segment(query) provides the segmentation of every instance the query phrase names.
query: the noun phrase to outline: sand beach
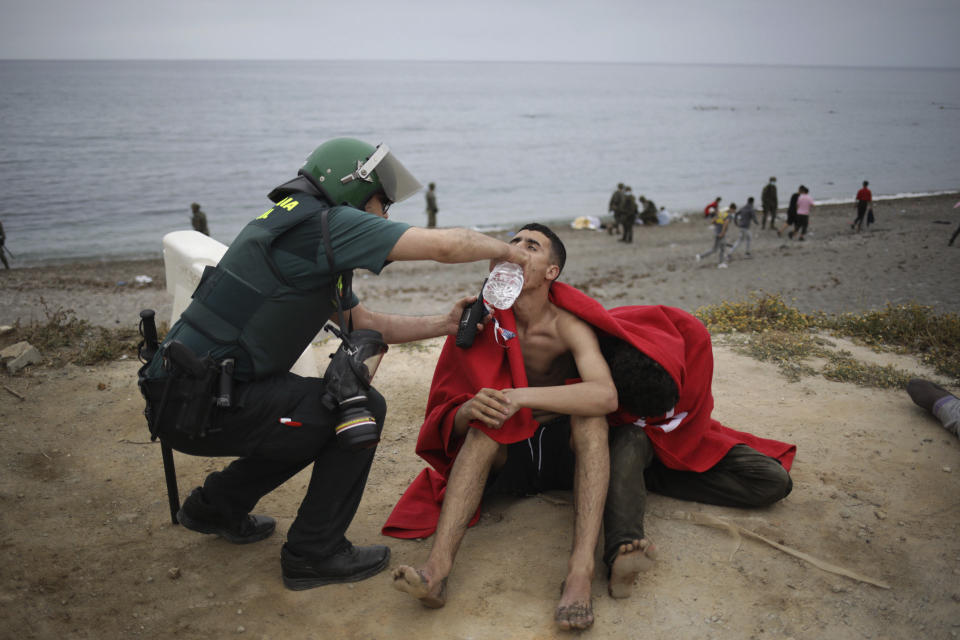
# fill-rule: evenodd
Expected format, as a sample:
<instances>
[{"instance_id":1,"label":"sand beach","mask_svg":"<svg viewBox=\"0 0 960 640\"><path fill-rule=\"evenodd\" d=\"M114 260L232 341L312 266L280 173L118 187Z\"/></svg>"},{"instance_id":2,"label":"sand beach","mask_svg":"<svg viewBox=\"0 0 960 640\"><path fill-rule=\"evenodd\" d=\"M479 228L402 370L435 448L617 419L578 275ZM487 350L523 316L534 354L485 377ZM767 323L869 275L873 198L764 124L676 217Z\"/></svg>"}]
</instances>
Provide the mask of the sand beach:
<instances>
[{"instance_id":1,"label":"sand beach","mask_svg":"<svg viewBox=\"0 0 960 640\"><path fill-rule=\"evenodd\" d=\"M128 358L86 368L49 361L12 376L0 372L0 506L0 615L11 638L130 638L564 638L551 619L569 547L572 512L568 494L491 502L461 548L444 609L429 611L391 588L388 572L362 582L298 592L285 591L280 578L279 550L308 480L304 472L264 499L256 510L278 518L276 535L244 548L170 524L158 444L149 442L135 380L137 363ZM813 376L789 383L773 365L739 354L725 336L716 336L714 382L715 416L730 427L797 444L793 494L771 508L753 511L708 506L651 496L646 532L661 550L655 569L643 575L629 600L610 599L603 574L594 581L595 638L951 638L960 636L960 442L897 390L872 389ZM711 246L710 230L701 215L663 227L636 229L631 246L601 232L555 227L567 246L568 262L562 278L607 305L662 304L688 309L772 292L802 311L864 311L913 301L941 312L960 313L960 246L946 246L960 219L957 194L875 202L876 224L864 233L852 233L853 204L816 207L805 243L755 227L750 259L739 248L725 269L693 257ZM135 326L141 308L155 308L161 321L170 315L158 237L156 254L140 260L74 263L0 271L0 325L38 321L60 308L101 327ZM431 541L402 541L381 537L380 528L402 491L424 466L413 449L441 339L391 347L374 380L389 404L387 423L363 501L348 534L356 544L390 544L393 566L420 563ZM396 263L377 276L357 272L353 286L370 309L410 314L446 312L456 298L477 292L487 266ZM834 338L836 348L948 383L909 356L881 353ZM176 455L181 497L225 461ZM776 544L695 523L705 516L722 519ZM783 546L858 575L845 577L784 551Z\"/></svg>"}]
</instances>

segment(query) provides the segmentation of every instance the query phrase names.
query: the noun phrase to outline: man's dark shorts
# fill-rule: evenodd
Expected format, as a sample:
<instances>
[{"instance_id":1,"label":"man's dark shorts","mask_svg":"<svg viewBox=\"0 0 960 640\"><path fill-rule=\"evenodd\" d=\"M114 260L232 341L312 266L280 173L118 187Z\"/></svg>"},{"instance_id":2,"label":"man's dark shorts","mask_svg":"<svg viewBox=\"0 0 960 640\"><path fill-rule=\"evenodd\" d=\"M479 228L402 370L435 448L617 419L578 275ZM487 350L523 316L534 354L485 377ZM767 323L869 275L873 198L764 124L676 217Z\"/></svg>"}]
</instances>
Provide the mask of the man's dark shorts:
<instances>
[{"instance_id":1,"label":"man's dark shorts","mask_svg":"<svg viewBox=\"0 0 960 640\"><path fill-rule=\"evenodd\" d=\"M538 427L530 439L508 445L508 457L505 464L488 482L486 492L490 494L506 494L518 496L534 495L550 489L569 490L573 489L573 482L575 463L574 454L570 444L570 420L568 416L563 416Z\"/></svg>"}]
</instances>

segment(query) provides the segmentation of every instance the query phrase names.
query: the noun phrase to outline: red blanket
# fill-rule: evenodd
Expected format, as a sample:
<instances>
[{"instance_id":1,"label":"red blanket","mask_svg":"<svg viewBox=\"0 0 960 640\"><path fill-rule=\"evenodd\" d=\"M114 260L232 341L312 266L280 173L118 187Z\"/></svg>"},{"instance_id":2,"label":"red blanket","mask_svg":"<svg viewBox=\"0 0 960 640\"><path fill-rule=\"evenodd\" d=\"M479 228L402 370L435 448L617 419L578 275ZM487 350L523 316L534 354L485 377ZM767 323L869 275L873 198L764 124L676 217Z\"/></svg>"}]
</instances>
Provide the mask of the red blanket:
<instances>
[{"instance_id":1,"label":"red blanket","mask_svg":"<svg viewBox=\"0 0 960 640\"><path fill-rule=\"evenodd\" d=\"M713 402L711 391L713 359L709 333L697 318L679 309L662 306L630 306L607 310L588 296L564 283L556 282L551 286L551 301L586 321L598 330L625 340L659 363L672 376L680 392L675 409L668 415L642 420L659 459L669 468L701 472L713 467L734 445L742 443L779 460L789 471L796 449L794 445L761 438L725 427L711 417ZM430 390L425 417L415 451L434 468L423 469L398 502L382 530L383 534L404 539L431 536L437 524L447 476L461 442L450 441L456 410L480 388L513 388L526 386L527 382L512 312L497 312L498 327L491 322L469 350L456 348L454 338L449 336L440 355ZM490 429L477 422L470 424L504 445L531 437L537 427L529 409L519 411L498 430ZM639 421L638 417L619 411L607 417L612 426ZM474 524L479 516L479 510L470 524Z\"/></svg>"}]
</instances>

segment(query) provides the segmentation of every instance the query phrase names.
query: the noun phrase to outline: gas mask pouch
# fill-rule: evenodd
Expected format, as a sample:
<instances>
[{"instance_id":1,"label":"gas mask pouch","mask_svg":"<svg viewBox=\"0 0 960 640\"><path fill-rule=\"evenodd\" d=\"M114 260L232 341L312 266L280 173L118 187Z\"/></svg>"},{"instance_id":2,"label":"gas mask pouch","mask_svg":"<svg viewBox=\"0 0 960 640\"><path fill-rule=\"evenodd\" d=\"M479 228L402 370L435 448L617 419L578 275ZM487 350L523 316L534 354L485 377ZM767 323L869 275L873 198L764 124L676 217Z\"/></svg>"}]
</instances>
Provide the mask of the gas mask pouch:
<instances>
[{"instance_id":1,"label":"gas mask pouch","mask_svg":"<svg viewBox=\"0 0 960 640\"><path fill-rule=\"evenodd\" d=\"M381 429L368 406L368 393L374 375L381 359L388 349L379 332L374 330L360 329L346 334L328 324L324 329L336 335L342 340L338 350L334 353L324 375L325 392L321 400L326 408L339 414L335 430L338 443L342 448L354 451L376 446L380 439Z\"/></svg>"}]
</instances>

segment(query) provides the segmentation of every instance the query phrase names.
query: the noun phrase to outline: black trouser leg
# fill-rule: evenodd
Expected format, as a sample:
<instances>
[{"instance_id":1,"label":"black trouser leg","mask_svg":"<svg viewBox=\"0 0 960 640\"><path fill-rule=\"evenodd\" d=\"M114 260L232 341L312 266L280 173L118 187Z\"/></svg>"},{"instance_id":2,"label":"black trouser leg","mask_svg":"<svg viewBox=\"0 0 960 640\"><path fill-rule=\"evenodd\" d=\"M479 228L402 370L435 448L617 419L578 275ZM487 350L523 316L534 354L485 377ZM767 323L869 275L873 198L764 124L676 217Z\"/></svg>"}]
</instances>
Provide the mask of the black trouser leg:
<instances>
[{"instance_id":1,"label":"black trouser leg","mask_svg":"<svg viewBox=\"0 0 960 640\"><path fill-rule=\"evenodd\" d=\"M854 221L851 226L859 231L862 227L863 221L866 214L867 208L865 204L862 206L858 203L857 211L857 215Z\"/></svg>"},{"instance_id":2,"label":"black trouser leg","mask_svg":"<svg viewBox=\"0 0 960 640\"><path fill-rule=\"evenodd\" d=\"M788 473L778 461L757 451L746 445L737 444L714 467L702 473L672 470L656 460L648 469L645 477L647 488L651 491L679 499L717 505L746 508L767 506L787 496L792 489L792 481Z\"/></svg>"},{"instance_id":3,"label":"black trouser leg","mask_svg":"<svg viewBox=\"0 0 960 640\"><path fill-rule=\"evenodd\" d=\"M629 424L610 428L610 481L604 513L604 560L608 566L615 560L620 544L644 538L644 520L647 492L644 473L653 460L653 447L641 426Z\"/></svg>"},{"instance_id":4,"label":"black trouser leg","mask_svg":"<svg viewBox=\"0 0 960 640\"><path fill-rule=\"evenodd\" d=\"M236 459L222 470L210 473L205 480L203 486L204 500L231 520L236 520L251 512L261 498L293 476L309 464L310 459L294 463L283 460L276 460L254 457Z\"/></svg>"},{"instance_id":5,"label":"black trouser leg","mask_svg":"<svg viewBox=\"0 0 960 640\"><path fill-rule=\"evenodd\" d=\"M345 540L345 533L354 517L362 497L375 453L375 447L353 452L341 449L333 438L320 452L314 461L312 473L306 496L301 503L298 514L287 533L287 547L297 555L321 557L334 553ZM384 424L386 409L385 399L373 388L368 391L368 407L382 430Z\"/></svg>"},{"instance_id":6,"label":"black trouser leg","mask_svg":"<svg viewBox=\"0 0 960 640\"><path fill-rule=\"evenodd\" d=\"M334 552L344 541L343 535L354 516L364 488L375 449L351 452L338 447L334 431L337 417L319 402L324 389L322 380L286 374L261 381L237 385L235 397L238 407L215 415L210 434L203 438L191 439L177 433L162 433L161 437L175 449L193 455L240 457L225 468L208 476L203 488L205 500L227 518L241 517L250 511L262 497L313 462L313 475L299 513L288 534L288 542L297 555L322 556ZM386 411L385 401L379 393L370 389L368 407L382 428ZM296 427L279 423L285 417L303 424Z\"/></svg>"}]
</instances>

